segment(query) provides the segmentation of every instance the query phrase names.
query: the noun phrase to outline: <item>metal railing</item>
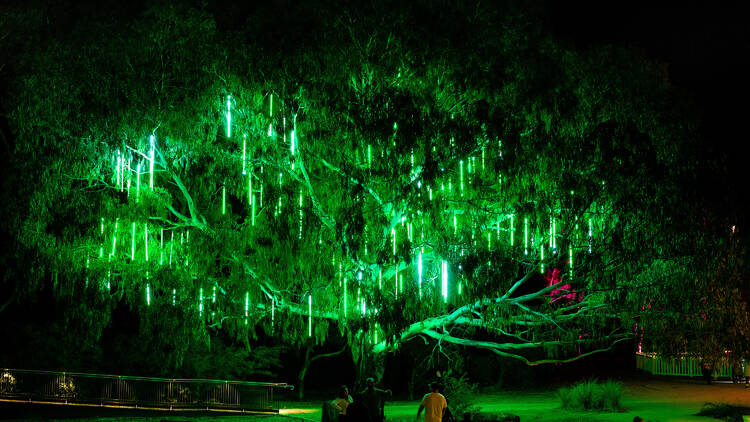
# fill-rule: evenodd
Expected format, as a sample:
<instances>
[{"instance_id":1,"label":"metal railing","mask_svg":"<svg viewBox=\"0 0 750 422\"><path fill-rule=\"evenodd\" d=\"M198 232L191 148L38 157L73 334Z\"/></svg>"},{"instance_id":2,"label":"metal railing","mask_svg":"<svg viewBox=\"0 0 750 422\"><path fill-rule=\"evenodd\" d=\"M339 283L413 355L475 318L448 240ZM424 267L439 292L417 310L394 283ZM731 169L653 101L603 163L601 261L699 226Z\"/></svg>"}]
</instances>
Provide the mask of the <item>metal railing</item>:
<instances>
[{"instance_id":1,"label":"metal railing","mask_svg":"<svg viewBox=\"0 0 750 422\"><path fill-rule=\"evenodd\" d=\"M7 401L14 401L113 406L124 408L183 410L229 410L248 412L278 412L278 402L276 390L294 389L292 385L281 383L274 383L207 379L175 379L68 372L9 369L0 369L0 399Z\"/></svg>"},{"instance_id":2,"label":"metal railing","mask_svg":"<svg viewBox=\"0 0 750 422\"><path fill-rule=\"evenodd\" d=\"M666 357L651 353L636 353L636 368L655 375L666 375L679 376L698 377L702 376L702 364L699 358L689 356L679 357ZM714 365L714 369L712 375L717 378L732 378L733 374L731 365L726 361L719 361Z\"/></svg>"}]
</instances>

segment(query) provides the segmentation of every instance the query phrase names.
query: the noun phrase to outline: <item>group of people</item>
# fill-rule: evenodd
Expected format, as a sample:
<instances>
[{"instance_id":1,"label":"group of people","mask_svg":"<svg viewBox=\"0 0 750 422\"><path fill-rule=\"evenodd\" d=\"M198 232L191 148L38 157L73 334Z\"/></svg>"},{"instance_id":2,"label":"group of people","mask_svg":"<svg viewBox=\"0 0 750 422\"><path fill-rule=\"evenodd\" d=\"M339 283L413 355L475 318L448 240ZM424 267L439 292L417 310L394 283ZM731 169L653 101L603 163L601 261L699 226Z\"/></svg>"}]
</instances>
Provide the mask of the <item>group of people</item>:
<instances>
[{"instance_id":1,"label":"group of people","mask_svg":"<svg viewBox=\"0 0 750 422\"><path fill-rule=\"evenodd\" d=\"M346 385L340 387L337 397L333 401L324 403L322 422L381 422L385 421L384 409L386 397L392 395L391 390L376 387L374 378L368 378L364 390L352 397ZM424 410L424 422L442 422L449 413L447 402L446 398L440 393L441 387L439 383L431 383L430 388L431 392L424 396L417 411L418 420Z\"/></svg>"}]
</instances>

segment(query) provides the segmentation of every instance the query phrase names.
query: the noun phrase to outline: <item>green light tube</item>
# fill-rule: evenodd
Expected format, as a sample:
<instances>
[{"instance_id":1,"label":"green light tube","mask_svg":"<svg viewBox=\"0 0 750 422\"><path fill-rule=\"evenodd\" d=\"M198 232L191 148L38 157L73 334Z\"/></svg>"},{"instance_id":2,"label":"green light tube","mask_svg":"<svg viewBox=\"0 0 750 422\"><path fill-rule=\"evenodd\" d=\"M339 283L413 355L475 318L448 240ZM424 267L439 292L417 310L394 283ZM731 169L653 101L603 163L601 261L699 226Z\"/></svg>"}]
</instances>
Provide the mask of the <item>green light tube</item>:
<instances>
[{"instance_id":1,"label":"green light tube","mask_svg":"<svg viewBox=\"0 0 750 422\"><path fill-rule=\"evenodd\" d=\"M251 205L252 205L252 173L250 170L248 173L248 204Z\"/></svg>"},{"instance_id":2,"label":"green light tube","mask_svg":"<svg viewBox=\"0 0 750 422\"><path fill-rule=\"evenodd\" d=\"M291 155L294 156L295 152L295 132L293 129L291 132Z\"/></svg>"},{"instance_id":3,"label":"green light tube","mask_svg":"<svg viewBox=\"0 0 750 422\"><path fill-rule=\"evenodd\" d=\"M394 257L396 254L396 237L395 226L392 230L393 251Z\"/></svg>"},{"instance_id":4,"label":"green light tube","mask_svg":"<svg viewBox=\"0 0 750 422\"><path fill-rule=\"evenodd\" d=\"M273 132L272 125L270 122L268 128L267 133L268 138L273 136Z\"/></svg>"},{"instance_id":5,"label":"green light tube","mask_svg":"<svg viewBox=\"0 0 750 422\"><path fill-rule=\"evenodd\" d=\"M482 151L482 170L485 170L485 149L483 146Z\"/></svg>"},{"instance_id":6,"label":"green light tube","mask_svg":"<svg viewBox=\"0 0 750 422\"><path fill-rule=\"evenodd\" d=\"M368 144L368 154L367 152L368 158L368 167L370 170L372 166L371 165L372 161L371 160L371 145Z\"/></svg>"},{"instance_id":7,"label":"green light tube","mask_svg":"<svg viewBox=\"0 0 750 422\"><path fill-rule=\"evenodd\" d=\"M488 232L488 249L491 249L491 232Z\"/></svg>"},{"instance_id":8,"label":"green light tube","mask_svg":"<svg viewBox=\"0 0 750 422\"><path fill-rule=\"evenodd\" d=\"M243 143L242 162L242 174L245 175L246 173L246 140L247 134L243 134Z\"/></svg>"},{"instance_id":9,"label":"green light tube","mask_svg":"<svg viewBox=\"0 0 750 422\"><path fill-rule=\"evenodd\" d=\"M302 210L303 202L302 190L300 188L299 205L299 239L302 239L302 235L303 217L303 208Z\"/></svg>"},{"instance_id":10,"label":"green light tube","mask_svg":"<svg viewBox=\"0 0 750 422\"><path fill-rule=\"evenodd\" d=\"M544 273L544 246L542 245L540 246L541 256L540 262L541 268L541 273Z\"/></svg>"},{"instance_id":11,"label":"green light tube","mask_svg":"<svg viewBox=\"0 0 750 422\"><path fill-rule=\"evenodd\" d=\"M100 233L103 237L104 233L104 217L102 217L100 221Z\"/></svg>"},{"instance_id":12,"label":"green light tube","mask_svg":"<svg viewBox=\"0 0 750 422\"><path fill-rule=\"evenodd\" d=\"M525 250L524 252L526 256L528 253L528 218L524 216L524 239Z\"/></svg>"},{"instance_id":13,"label":"green light tube","mask_svg":"<svg viewBox=\"0 0 750 422\"><path fill-rule=\"evenodd\" d=\"M345 278L343 279L344 295L344 317L346 320L347 316L347 279Z\"/></svg>"},{"instance_id":14,"label":"green light tube","mask_svg":"<svg viewBox=\"0 0 750 422\"><path fill-rule=\"evenodd\" d=\"M553 219L554 218L550 217L549 237L549 247L552 248L553 244Z\"/></svg>"},{"instance_id":15,"label":"green light tube","mask_svg":"<svg viewBox=\"0 0 750 422\"><path fill-rule=\"evenodd\" d=\"M591 253L592 251L592 243L593 237L592 224L592 220L593 219L589 218L589 228L588 235L589 239L588 252Z\"/></svg>"},{"instance_id":16,"label":"green light tube","mask_svg":"<svg viewBox=\"0 0 750 422\"><path fill-rule=\"evenodd\" d=\"M510 243L512 247L514 244L514 216L512 213L510 216Z\"/></svg>"},{"instance_id":17,"label":"green light tube","mask_svg":"<svg viewBox=\"0 0 750 422\"><path fill-rule=\"evenodd\" d=\"M569 276L571 281L573 277L573 268L574 264L573 257L573 252L572 247L573 246L569 245Z\"/></svg>"},{"instance_id":18,"label":"green light tube","mask_svg":"<svg viewBox=\"0 0 750 422\"><path fill-rule=\"evenodd\" d=\"M459 296L462 295L462 285L461 281L459 281L458 286L458 294Z\"/></svg>"},{"instance_id":19,"label":"green light tube","mask_svg":"<svg viewBox=\"0 0 750 422\"><path fill-rule=\"evenodd\" d=\"M116 252L116 246L117 234L118 228L119 218L117 218L114 230L113 239L113 243L111 256L115 256Z\"/></svg>"},{"instance_id":20,"label":"green light tube","mask_svg":"<svg viewBox=\"0 0 750 422\"><path fill-rule=\"evenodd\" d=\"M454 234L454 235L457 234L457 217L454 210L453 216Z\"/></svg>"},{"instance_id":21,"label":"green light tube","mask_svg":"<svg viewBox=\"0 0 750 422\"><path fill-rule=\"evenodd\" d=\"M164 250L163 252L164 246L164 238L163 233L164 235L164 229L162 228L160 228L160 265L163 265L163 258Z\"/></svg>"},{"instance_id":22,"label":"green light tube","mask_svg":"<svg viewBox=\"0 0 750 422\"><path fill-rule=\"evenodd\" d=\"M269 113L272 118L273 112L273 94L270 94L270 111Z\"/></svg>"},{"instance_id":23,"label":"green light tube","mask_svg":"<svg viewBox=\"0 0 750 422\"><path fill-rule=\"evenodd\" d=\"M379 289L383 290L382 289L382 269L380 269L379 272L379 276L378 283Z\"/></svg>"},{"instance_id":24,"label":"green light tube","mask_svg":"<svg viewBox=\"0 0 750 422\"><path fill-rule=\"evenodd\" d=\"M422 254L421 250L418 254L418 283L419 295L421 298L421 288L422 283L423 265L422 258Z\"/></svg>"},{"instance_id":25,"label":"green light tube","mask_svg":"<svg viewBox=\"0 0 750 422\"><path fill-rule=\"evenodd\" d=\"M308 326L308 336L311 337L312 335L312 298L311 293L308 297L308 309L309 313Z\"/></svg>"},{"instance_id":26,"label":"green light tube","mask_svg":"<svg viewBox=\"0 0 750 422\"><path fill-rule=\"evenodd\" d=\"M245 316L247 319L249 312L249 292L246 292L245 299Z\"/></svg>"},{"instance_id":27,"label":"green light tube","mask_svg":"<svg viewBox=\"0 0 750 422\"><path fill-rule=\"evenodd\" d=\"M136 192L136 196L137 202L139 201L140 181L141 162L139 161L137 165L137 173Z\"/></svg>"},{"instance_id":28,"label":"green light tube","mask_svg":"<svg viewBox=\"0 0 750 422\"><path fill-rule=\"evenodd\" d=\"M260 193L260 203L259 205L262 210L263 204L263 195L264 187L263 180L261 180Z\"/></svg>"},{"instance_id":29,"label":"green light tube","mask_svg":"<svg viewBox=\"0 0 750 422\"><path fill-rule=\"evenodd\" d=\"M441 286L444 303L447 303L448 291L448 276L447 261L443 260L442 263L442 272L441 276L442 281Z\"/></svg>"},{"instance_id":30,"label":"green light tube","mask_svg":"<svg viewBox=\"0 0 750 422\"><path fill-rule=\"evenodd\" d=\"M403 293L403 275L401 274L398 279L399 282L398 283L399 292L402 293Z\"/></svg>"},{"instance_id":31,"label":"green light tube","mask_svg":"<svg viewBox=\"0 0 750 422\"><path fill-rule=\"evenodd\" d=\"M216 301L216 286L213 286L212 301L212 303L215 303Z\"/></svg>"},{"instance_id":32,"label":"green light tube","mask_svg":"<svg viewBox=\"0 0 750 422\"><path fill-rule=\"evenodd\" d=\"M135 257L135 222L133 222L132 225L132 232L131 257L131 261L133 261L134 263Z\"/></svg>"},{"instance_id":33,"label":"green light tube","mask_svg":"<svg viewBox=\"0 0 750 422\"><path fill-rule=\"evenodd\" d=\"M227 95L227 113L226 117L227 121L227 138L231 138L231 95Z\"/></svg>"},{"instance_id":34,"label":"green light tube","mask_svg":"<svg viewBox=\"0 0 750 422\"><path fill-rule=\"evenodd\" d=\"M200 288L199 295L199 312L202 316L203 308L203 288Z\"/></svg>"},{"instance_id":35,"label":"green light tube","mask_svg":"<svg viewBox=\"0 0 750 422\"><path fill-rule=\"evenodd\" d=\"M146 298L147 306L150 306L150 286L148 283L146 286Z\"/></svg>"},{"instance_id":36,"label":"green light tube","mask_svg":"<svg viewBox=\"0 0 750 422\"><path fill-rule=\"evenodd\" d=\"M226 188L225 184L222 188L222 215L225 215L226 213Z\"/></svg>"},{"instance_id":37,"label":"green light tube","mask_svg":"<svg viewBox=\"0 0 750 422\"><path fill-rule=\"evenodd\" d=\"M150 177L149 186L152 190L153 189L154 183L154 173L155 151L155 145L154 134L150 135Z\"/></svg>"},{"instance_id":38,"label":"green light tube","mask_svg":"<svg viewBox=\"0 0 750 422\"><path fill-rule=\"evenodd\" d=\"M147 223L144 223L144 229L145 249L145 259L147 263L149 259L148 248L148 234Z\"/></svg>"},{"instance_id":39,"label":"green light tube","mask_svg":"<svg viewBox=\"0 0 750 422\"><path fill-rule=\"evenodd\" d=\"M172 303L174 307L176 304L176 289L173 288L172 291Z\"/></svg>"},{"instance_id":40,"label":"green light tube","mask_svg":"<svg viewBox=\"0 0 750 422\"><path fill-rule=\"evenodd\" d=\"M172 231L171 234L170 245L169 262L169 266L171 267L173 251L174 239L174 231Z\"/></svg>"},{"instance_id":41,"label":"green light tube","mask_svg":"<svg viewBox=\"0 0 750 422\"><path fill-rule=\"evenodd\" d=\"M275 296L271 301L271 322L272 332L274 331L275 321Z\"/></svg>"},{"instance_id":42,"label":"green light tube","mask_svg":"<svg viewBox=\"0 0 750 422\"><path fill-rule=\"evenodd\" d=\"M464 187L463 182L463 160L460 160L460 188L461 196L463 196Z\"/></svg>"},{"instance_id":43,"label":"green light tube","mask_svg":"<svg viewBox=\"0 0 750 422\"><path fill-rule=\"evenodd\" d=\"M254 226L255 224L255 214L256 214L255 210L255 206L254 195L252 195L251 208L251 225Z\"/></svg>"},{"instance_id":44,"label":"green light tube","mask_svg":"<svg viewBox=\"0 0 750 422\"><path fill-rule=\"evenodd\" d=\"M553 229L552 233L553 237L553 249L556 249L556 222L553 216Z\"/></svg>"}]
</instances>

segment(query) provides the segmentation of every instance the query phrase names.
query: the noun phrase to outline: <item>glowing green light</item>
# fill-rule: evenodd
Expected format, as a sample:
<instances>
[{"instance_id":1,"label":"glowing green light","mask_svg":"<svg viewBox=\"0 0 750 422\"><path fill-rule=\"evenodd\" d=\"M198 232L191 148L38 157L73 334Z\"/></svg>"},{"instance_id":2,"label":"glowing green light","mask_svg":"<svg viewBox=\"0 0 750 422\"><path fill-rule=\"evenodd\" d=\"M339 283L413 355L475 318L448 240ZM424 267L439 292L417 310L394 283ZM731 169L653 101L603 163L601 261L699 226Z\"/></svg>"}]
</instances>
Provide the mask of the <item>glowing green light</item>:
<instances>
[{"instance_id":1,"label":"glowing green light","mask_svg":"<svg viewBox=\"0 0 750 422\"><path fill-rule=\"evenodd\" d=\"M311 293L308 297L308 310L309 314L308 323L308 336L311 337L312 335L312 298Z\"/></svg>"},{"instance_id":2,"label":"glowing green light","mask_svg":"<svg viewBox=\"0 0 750 422\"><path fill-rule=\"evenodd\" d=\"M147 306L150 306L150 286L148 283L146 286L146 300Z\"/></svg>"},{"instance_id":3,"label":"glowing green light","mask_svg":"<svg viewBox=\"0 0 750 422\"><path fill-rule=\"evenodd\" d=\"M398 282L399 280L398 286L399 292L402 293L403 293L403 275L399 275Z\"/></svg>"},{"instance_id":4,"label":"glowing green light","mask_svg":"<svg viewBox=\"0 0 750 422\"><path fill-rule=\"evenodd\" d=\"M251 206L251 225L254 226L255 224L255 218L256 216L254 195L252 195Z\"/></svg>"},{"instance_id":5,"label":"glowing green light","mask_svg":"<svg viewBox=\"0 0 750 422\"><path fill-rule=\"evenodd\" d=\"M459 281L458 286L458 295L462 295L462 285L461 281Z\"/></svg>"},{"instance_id":6,"label":"glowing green light","mask_svg":"<svg viewBox=\"0 0 750 422\"><path fill-rule=\"evenodd\" d=\"M457 234L457 217L455 211L453 214L454 235Z\"/></svg>"},{"instance_id":7,"label":"glowing green light","mask_svg":"<svg viewBox=\"0 0 750 422\"><path fill-rule=\"evenodd\" d=\"M368 162L368 168L372 169L370 168L372 167L371 165L372 161L371 160L371 145L368 144L367 150Z\"/></svg>"},{"instance_id":8,"label":"glowing green light","mask_svg":"<svg viewBox=\"0 0 750 422\"><path fill-rule=\"evenodd\" d=\"M249 292L246 292L245 299L245 316L247 319L249 312Z\"/></svg>"},{"instance_id":9,"label":"glowing green light","mask_svg":"<svg viewBox=\"0 0 750 422\"><path fill-rule=\"evenodd\" d=\"M111 256L115 256L116 252L116 247L117 235L119 219L118 217L116 220L113 236L113 238L112 251Z\"/></svg>"},{"instance_id":10,"label":"glowing green light","mask_svg":"<svg viewBox=\"0 0 750 422\"><path fill-rule=\"evenodd\" d=\"M203 308L203 288L200 288L199 293L199 312L202 316Z\"/></svg>"},{"instance_id":11,"label":"glowing green light","mask_svg":"<svg viewBox=\"0 0 750 422\"><path fill-rule=\"evenodd\" d=\"M135 222L133 222L132 225L132 232L131 257L131 261L134 261L135 253Z\"/></svg>"},{"instance_id":12,"label":"glowing green light","mask_svg":"<svg viewBox=\"0 0 750 422\"><path fill-rule=\"evenodd\" d=\"M272 298L271 301L271 325L272 331L273 333L275 322L275 298Z\"/></svg>"},{"instance_id":13,"label":"glowing green light","mask_svg":"<svg viewBox=\"0 0 750 422\"><path fill-rule=\"evenodd\" d=\"M225 184L222 188L222 215L226 214L226 187Z\"/></svg>"},{"instance_id":14,"label":"glowing green light","mask_svg":"<svg viewBox=\"0 0 750 422\"><path fill-rule=\"evenodd\" d=\"M461 196L463 196L464 187L463 184L463 160L460 160L460 188Z\"/></svg>"},{"instance_id":15,"label":"glowing green light","mask_svg":"<svg viewBox=\"0 0 750 422\"><path fill-rule=\"evenodd\" d=\"M227 138L231 138L231 95L227 95L227 112L226 116L227 122L226 128L227 132Z\"/></svg>"},{"instance_id":16,"label":"glowing green light","mask_svg":"<svg viewBox=\"0 0 750 422\"><path fill-rule=\"evenodd\" d=\"M216 301L216 286L213 286L212 299L212 303L215 303Z\"/></svg>"},{"instance_id":17,"label":"glowing green light","mask_svg":"<svg viewBox=\"0 0 750 422\"><path fill-rule=\"evenodd\" d=\"M273 94L270 94L270 99L269 114L272 118L273 112Z\"/></svg>"},{"instance_id":18,"label":"glowing green light","mask_svg":"<svg viewBox=\"0 0 750 422\"><path fill-rule=\"evenodd\" d=\"M526 256L528 253L528 218L524 216L524 239L525 250L524 252Z\"/></svg>"},{"instance_id":19,"label":"glowing green light","mask_svg":"<svg viewBox=\"0 0 750 422\"><path fill-rule=\"evenodd\" d=\"M447 261L443 260L442 263L441 286L442 293L444 301L444 303L447 303L448 291L448 272Z\"/></svg>"},{"instance_id":20,"label":"glowing green light","mask_svg":"<svg viewBox=\"0 0 750 422\"><path fill-rule=\"evenodd\" d=\"M512 213L510 216L510 243L512 247L514 244L514 216Z\"/></svg>"},{"instance_id":21,"label":"glowing green light","mask_svg":"<svg viewBox=\"0 0 750 422\"><path fill-rule=\"evenodd\" d=\"M176 289L173 288L172 291L172 303L174 307L176 304Z\"/></svg>"},{"instance_id":22,"label":"glowing green light","mask_svg":"<svg viewBox=\"0 0 750 422\"><path fill-rule=\"evenodd\" d=\"M246 140L247 134L243 134L243 143L242 162L242 174L245 175L246 173Z\"/></svg>"},{"instance_id":23,"label":"glowing green light","mask_svg":"<svg viewBox=\"0 0 750 422\"><path fill-rule=\"evenodd\" d=\"M272 137L273 135L273 130L272 125L270 122L268 128L267 132L267 136Z\"/></svg>"},{"instance_id":24,"label":"glowing green light","mask_svg":"<svg viewBox=\"0 0 750 422\"><path fill-rule=\"evenodd\" d=\"M344 295L344 302L343 306L344 310L344 317L346 320L347 314L347 279L345 278L343 279Z\"/></svg>"},{"instance_id":25,"label":"glowing green light","mask_svg":"<svg viewBox=\"0 0 750 422\"><path fill-rule=\"evenodd\" d=\"M160 265L163 265L164 245L164 238L163 233L164 235L164 229L162 228L160 228Z\"/></svg>"},{"instance_id":26,"label":"glowing green light","mask_svg":"<svg viewBox=\"0 0 750 422\"><path fill-rule=\"evenodd\" d=\"M572 246L569 246L569 276L571 281L573 277L573 268L574 264L573 257L573 253Z\"/></svg>"},{"instance_id":27,"label":"glowing green light","mask_svg":"<svg viewBox=\"0 0 750 422\"><path fill-rule=\"evenodd\" d=\"M541 255L540 262L541 270L540 268L541 273L544 273L544 246L543 243L540 247Z\"/></svg>"},{"instance_id":28,"label":"glowing green light","mask_svg":"<svg viewBox=\"0 0 750 422\"><path fill-rule=\"evenodd\" d=\"M153 134L150 137L150 175L149 186L152 190L153 189L154 183L154 174L155 152L155 138Z\"/></svg>"},{"instance_id":29,"label":"glowing green light","mask_svg":"<svg viewBox=\"0 0 750 422\"><path fill-rule=\"evenodd\" d=\"M553 216L552 223L552 243L553 249L556 249L556 222L554 217Z\"/></svg>"},{"instance_id":30,"label":"glowing green light","mask_svg":"<svg viewBox=\"0 0 750 422\"><path fill-rule=\"evenodd\" d=\"M382 270L383 269L379 270L378 281L378 285L379 289L382 289Z\"/></svg>"},{"instance_id":31,"label":"glowing green light","mask_svg":"<svg viewBox=\"0 0 750 422\"><path fill-rule=\"evenodd\" d=\"M396 235L395 228L392 228L392 235L393 251L394 257L396 254Z\"/></svg>"},{"instance_id":32,"label":"glowing green light","mask_svg":"<svg viewBox=\"0 0 750 422\"><path fill-rule=\"evenodd\" d=\"M137 202L139 201L140 181L141 163L140 160L137 166L137 173L136 192L136 196Z\"/></svg>"},{"instance_id":33,"label":"glowing green light","mask_svg":"<svg viewBox=\"0 0 750 422\"><path fill-rule=\"evenodd\" d=\"M299 239L302 239L303 216L303 195L302 190L300 190L299 201Z\"/></svg>"},{"instance_id":34,"label":"glowing green light","mask_svg":"<svg viewBox=\"0 0 750 422\"><path fill-rule=\"evenodd\" d=\"M589 227L588 235L589 239L588 252L591 253L592 251L592 237L593 233L592 226L592 221L589 217L589 219L588 223Z\"/></svg>"},{"instance_id":35,"label":"glowing green light","mask_svg":"<svg viewBox=\"0 0 750 422\"><path fill-rule=\"evenodd\" d=\"M489 232L487 233L488 243L488 249L491 249L491 232Z\"/></svg>"},{"instance_id":36,"label":"glowing green light","mask_svg":"<svg viewBox=\"0 0 750 422\"><path fill-rule=\"evenodd\" d=\"M482 151L482 170L485 170L485 149L483 146Z\"/></svg>"},{"instance_id":37,"label":"glowing green light","mask_svg":"<svg viewBox=\"0 0 750 422\"><path fill-rule=\"evenodd\" d=\"M418 254L418 284L419 294L421 298L422 273L423 273L422 253L421 250Z\"/></svg>"},{"instance_id":38,"label":"glowing green light","mask_svg":"<svg viewBox=\"0 0 750 422\"><path fill-rule=\"evenodd\" d=\"M147 262L149 261L148 244L148 232L147 223L144 223L144 229L145 249L145 261Z\"/></svg>"},{"instance_id":39,"label":"glowing green light","mask_svg":"<svg viewBox=\"0 0 750 422\"><path fill-rule=\"evenodd\" d=\"M292 129L291 134L291 155L294 156L295 152L295 131L293 130Z\"/></svg>"},{"instance_id":40,"label":"glowing green light","mask_svg":"<svg viewBox=\"0 0 750 422\"><path fill-rule=\"evenodd\" d=\"M171 266L172 260L173 251L174 239L174 231L171 232L170 245L169 264L169 266Z\"/></svg>"}]
</instances>

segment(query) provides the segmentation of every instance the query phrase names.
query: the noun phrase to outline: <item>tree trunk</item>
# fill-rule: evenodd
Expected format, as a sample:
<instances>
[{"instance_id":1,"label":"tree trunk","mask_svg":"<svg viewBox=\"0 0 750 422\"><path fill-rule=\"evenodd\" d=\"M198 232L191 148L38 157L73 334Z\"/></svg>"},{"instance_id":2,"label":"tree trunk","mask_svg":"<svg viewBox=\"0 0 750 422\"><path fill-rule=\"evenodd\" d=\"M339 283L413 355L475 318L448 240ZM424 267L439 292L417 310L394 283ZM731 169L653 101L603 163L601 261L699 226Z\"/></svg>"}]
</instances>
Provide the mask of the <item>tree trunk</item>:
<instances>
[{"instance_id":1,"label":"tree trunk","mask_svg":"<svg viewBox=\"0 0 750 422\"><path fill-rule=\"evenodd\" d=\"M308 345L305 349L304 357L302 367L298 375L297 385L298 397L299 401L304 399L305 385L305 381L306 373L308 369L311 362L310 356L312 347Z\"/></svg>"},{"instance_id":2,"label":"tree trunk","mask_svg":"<svg viewBox=\"0 0 750 422\"><path fill-rule=\"evenodd\" d=\"M298 397L300 401L304 398L306 373L312 363L319 359L337 355L342 353L346 350L346 346L344 346L339 350L334 352L317 354L311 357L312 345L306 346L302 367L298 373L297 386Z\"/></svg>"}]
</instances>

